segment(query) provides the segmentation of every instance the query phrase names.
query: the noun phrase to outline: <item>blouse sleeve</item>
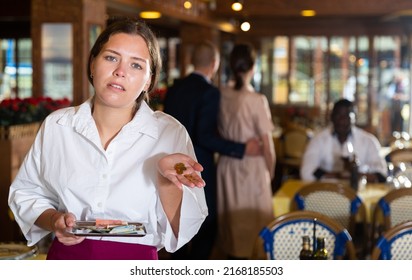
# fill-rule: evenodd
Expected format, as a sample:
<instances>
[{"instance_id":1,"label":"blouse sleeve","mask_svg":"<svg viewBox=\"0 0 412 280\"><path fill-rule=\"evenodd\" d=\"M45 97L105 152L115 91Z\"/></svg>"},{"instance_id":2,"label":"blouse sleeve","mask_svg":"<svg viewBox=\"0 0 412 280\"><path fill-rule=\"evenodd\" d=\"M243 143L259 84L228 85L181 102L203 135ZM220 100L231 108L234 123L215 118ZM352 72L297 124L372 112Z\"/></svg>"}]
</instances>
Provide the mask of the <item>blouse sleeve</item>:
<instances>
[{"instance_id":1,"label":"blouse sleeve","mask_svg":"<svg viewBox=\"0 0 412 280\"><path fill-rule=\"evenodd\" d=\"M183 196L181 210L178 239L176 238L172 230L172 228L165 214L159 197L157 202L158 221L163 237L163 241L166 251L170 252L174 252L192 239L195 235L208 214L208 208L207 208L205 196L203 188L192 188L185 186L183 188ZM196 158L191 140L186 130L182 127L175 138L175 152L178 152L186 154L190 156L196 160Z\"/></svg>"},{"instance_id":2,"label":"blouse sleeve","mask_svg":"<svg viewBox=\"0 0 412 280\"><path fill-rule=\"evenodd\" d=\"M20 227L24 236L27 240L29 246L34 245L50 232L39 227L34 224L37 219L45 210L58 207L58 199L57 194L50 189L45 187L40 176L41 172L40 161L40 153L43 144L44 122L37 136L34 143L27 154L17 175L10 187L8 202L9 206L13 213L16 221Z\"/></svg>"}]
</instances>

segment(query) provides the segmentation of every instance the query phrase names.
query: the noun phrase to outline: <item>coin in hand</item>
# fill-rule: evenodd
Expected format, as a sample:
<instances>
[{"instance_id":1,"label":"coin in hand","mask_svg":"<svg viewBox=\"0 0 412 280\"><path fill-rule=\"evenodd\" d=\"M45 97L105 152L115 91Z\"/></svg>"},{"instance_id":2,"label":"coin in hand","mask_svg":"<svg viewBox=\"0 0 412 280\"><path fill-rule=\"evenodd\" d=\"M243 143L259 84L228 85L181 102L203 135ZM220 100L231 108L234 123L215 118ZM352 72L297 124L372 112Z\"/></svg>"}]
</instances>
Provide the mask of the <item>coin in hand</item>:
<instances>
[{"instance_id":1,"label":"coin in hand","mask_svg":"<svg viewBox=\"0 0 412 280\"><path fill-rule=\"evenodd\" d=\"M184 164L184 163L179 162L181 163L176 163L174 167L178 175L179 173L179 175L183 174L183 173L186 169L185 165Z\"/></svg>"}]
</instances>

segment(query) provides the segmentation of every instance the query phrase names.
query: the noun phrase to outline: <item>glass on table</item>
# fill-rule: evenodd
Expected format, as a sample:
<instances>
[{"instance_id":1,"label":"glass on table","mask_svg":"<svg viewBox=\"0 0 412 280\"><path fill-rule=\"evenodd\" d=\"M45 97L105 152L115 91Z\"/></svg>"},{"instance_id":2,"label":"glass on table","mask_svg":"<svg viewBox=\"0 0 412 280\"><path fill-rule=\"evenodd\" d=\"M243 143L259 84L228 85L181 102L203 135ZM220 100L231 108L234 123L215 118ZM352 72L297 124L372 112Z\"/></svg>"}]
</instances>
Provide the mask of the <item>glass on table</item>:
<instances>
[{"instance_id":1,"label":"glass on table","mask_svg":"<svg viewBox=\"0 0 412 280\"><path fill-rule=\"evenodd\" d=\"M346 161L350 161L352 158L354 154L354 148L352 143L349 139L342 144L341 155L342 160Z\"/></svg>"},{"instance_id":2,"label":"glass on table","mask_svg":"<svg viewBox=\"0 0 412 280\"><path fill-rule=\"evenodd\" d=\"M359 190L363 190L365 189L368 182L368 178L367 175L370 171L370 170L369 166L365 164L361 164L359 167L359 175L358 192Z\"/></svg>"},{"instance_id":3,"label":"glass on table","mask_svg":"<svg viewBox=\"0 0 412 280\"><path fill-rule=\"evenodd\" d=\"M396 166L392 165L389 170L391 171L387 181L389 183L396 189L405 187L408 188L412 187L412 165L402 162Z\"/></svg>"},{"instance_id":4,"label":"glass on table","mask_svg":"<svg viewBox=\"0 0 412 280\"><path fill-rule=\"evenodd\" d=\"M351 168L351 162L355 156L354 151L353 145L351 141L349 140L348 140L344 142L341 147L341 157L343 164L343 170L342 174L344 178L346 173L346 177L349 177L350 172Z\"/></svg>"}]
</instances>

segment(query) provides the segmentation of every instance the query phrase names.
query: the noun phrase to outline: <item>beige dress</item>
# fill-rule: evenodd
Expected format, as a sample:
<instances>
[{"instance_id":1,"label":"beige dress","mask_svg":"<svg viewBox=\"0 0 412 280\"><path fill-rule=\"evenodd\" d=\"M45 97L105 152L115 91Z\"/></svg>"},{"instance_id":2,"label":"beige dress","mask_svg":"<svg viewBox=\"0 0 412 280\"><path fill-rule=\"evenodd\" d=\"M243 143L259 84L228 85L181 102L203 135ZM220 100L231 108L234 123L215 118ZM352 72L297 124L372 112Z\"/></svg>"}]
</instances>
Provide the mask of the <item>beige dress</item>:
<instances>
[{"instance_id":1,"label":"beige dress","mask_svg":"<svg viewBox=\"0 0 412 280\"><path fill-rule=\"evenodd\" d=\"M217 173L218 191L218 236L219 244L226 254L236 257L250 258L260 231L273 219L273 211L270 173L267 169L263 156L257 157L250 157L246 156L242 159L234 158L220 155L218 163ZM219 121L219 132L223 138L239 142L245 142L250 139L272 131L274 127L272 121L269 106L265 96L256 92L244 91L235 91L230 88L223 88L222 93Z\"/></svg>"}]
</instances>

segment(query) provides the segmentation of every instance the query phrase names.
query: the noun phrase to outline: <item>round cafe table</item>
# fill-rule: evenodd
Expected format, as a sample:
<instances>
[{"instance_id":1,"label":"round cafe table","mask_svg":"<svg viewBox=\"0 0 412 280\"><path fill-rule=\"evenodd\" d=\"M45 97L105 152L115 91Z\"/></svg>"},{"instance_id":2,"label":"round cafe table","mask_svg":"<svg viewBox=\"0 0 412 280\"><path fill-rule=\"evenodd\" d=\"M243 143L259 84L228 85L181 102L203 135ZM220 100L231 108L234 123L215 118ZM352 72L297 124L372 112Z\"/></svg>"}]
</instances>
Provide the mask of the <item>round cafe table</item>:
<instances>
[{"instance_id":1,"label":"round cafe table","mask_svg":"<svg viewBox=\"0 0 412 280\"><path fill-rule=\"evenodd\" d=\"M0 260L19 260L36 259L38 256L38 248L37 246L33 246L29 247L23 243L7 242L8 243L4 242L5 243L0 243Z\"/></svg>"},{"instance_id":2,"label":"round cafe table","mask_svg":"<svg viewBox=\"0 0 412 280\"><path fill-rule=\"evenodd\" d=\"M291 203L297 191L303 186L310 182L295 179L291 179L286 181L282 184L281 188L277 191L273 197L273 205L274 213L275 217L288 213L290 210ZM387 184L381 183L369 183L360 189L359 189L357 193L364 203L366 208L366 214L367 222L370 223L372 219L374 208L379 199L389 192L393 188Z\"/></svg>"}]
</instances>

